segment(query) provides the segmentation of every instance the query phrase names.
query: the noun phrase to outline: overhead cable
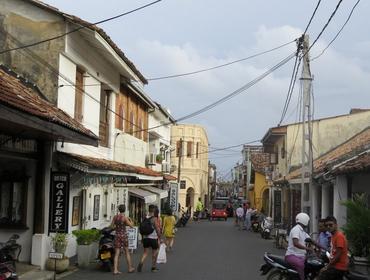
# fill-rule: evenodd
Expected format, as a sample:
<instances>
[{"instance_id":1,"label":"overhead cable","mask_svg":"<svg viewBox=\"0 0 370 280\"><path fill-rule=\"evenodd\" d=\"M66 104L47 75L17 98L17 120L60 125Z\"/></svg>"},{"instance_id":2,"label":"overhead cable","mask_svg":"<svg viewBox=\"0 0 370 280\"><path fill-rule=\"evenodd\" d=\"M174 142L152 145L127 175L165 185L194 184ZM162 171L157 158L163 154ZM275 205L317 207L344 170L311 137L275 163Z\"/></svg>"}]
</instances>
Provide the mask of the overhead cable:
<instances>
[{"instance_id":1,"label":"overhead cable","mask_svg":"<svg viewBox=\"0 0 370 280\"><path fill-rule=\"evenodd\" d=\"M153 81L167 79L180 77L192 75L212 70L220 68L234 64L243 61L260 56L267 53L271 52L286 46L298 40L296 39L295 39L291 41L273 48L244 58L236 60L223 64L216 66L203 69L185 73L170 75L158 77L151 78L147 78L148 81Z\"/></svg>"},{"instance_id":2,"label":"overhead cable","mask_svg":"<svg viewBox=\"0 0 370 280\"><path fill-rule=\"evenodd\" d=\"M77 28L73 29L69 31L56 36L52 37L32 43L14 48L10 48L2 51L0 51L0 54L2 54L22 49L27 48L45 43L51 41L61 38L67 35L78 31L82 29L92 27L92 26L107 22L121 17L135 12L155 4L163 0L157 0L150 3L129 11L97 22L93 23L88 23Z\"/></svg>"},{"instance_id":3,"label":"overhead cable","mask_svg":"<svg viewBox=\"0 0 370 280\"><path fill-rule=\"evenodd\" d=\"M360 0L358 0L352 8L350 13L346 20L340 29L334 37L329 43L321 52L320 54L311 59L311 61L313 61L320 57L320 56L324 54L324 53L329 47L337 38L344 28L349 21L354 11L358 4L359 4Z\"/></svg>"}]
</instances>

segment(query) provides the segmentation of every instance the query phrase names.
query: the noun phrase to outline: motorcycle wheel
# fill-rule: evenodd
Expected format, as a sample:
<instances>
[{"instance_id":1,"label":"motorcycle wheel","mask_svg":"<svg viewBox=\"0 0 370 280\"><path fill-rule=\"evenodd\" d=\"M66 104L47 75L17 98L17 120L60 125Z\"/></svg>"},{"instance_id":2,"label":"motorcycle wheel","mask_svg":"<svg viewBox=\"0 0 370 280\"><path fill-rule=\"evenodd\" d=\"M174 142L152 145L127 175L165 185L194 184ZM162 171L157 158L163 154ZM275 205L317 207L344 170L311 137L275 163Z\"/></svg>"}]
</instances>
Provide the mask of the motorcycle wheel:
<instances>
[{"instance_id":1,"label":"motorcycle wheel","mask_svg":"<svg viewBox=\"0 0 370 280\"><path fill-rule=\"evenodd\" d=\"M276 270L272 270L268 275L266 279L269 280L289 280L289 277L286 275L284 275L280 272L282 271Z\"/></svg>"}]
</instances>

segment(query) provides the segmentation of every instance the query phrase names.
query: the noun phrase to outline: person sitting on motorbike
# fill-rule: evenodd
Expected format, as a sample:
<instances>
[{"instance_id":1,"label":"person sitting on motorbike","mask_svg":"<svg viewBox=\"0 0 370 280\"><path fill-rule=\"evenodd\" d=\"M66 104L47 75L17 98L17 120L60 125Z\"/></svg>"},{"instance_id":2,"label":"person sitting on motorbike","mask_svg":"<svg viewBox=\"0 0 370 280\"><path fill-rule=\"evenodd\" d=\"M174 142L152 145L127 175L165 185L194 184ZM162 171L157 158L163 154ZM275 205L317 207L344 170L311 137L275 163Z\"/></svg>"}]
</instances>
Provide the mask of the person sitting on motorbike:
<instances>
[{"instance_id":1,"label":"person sitting on motorbike","mask_svg":"<svg viewBox=\"0 0 370 280\"><path fill-rule=\"evenodd\" d=\"M322 269L318 279L321 280L342 279L343 276L348 269L348 244L347 240L345 236L342 232L338 230L338 226L336 218L332 216L326 217L326 225L331 234L331 254L328 265Z\"/></svg>"},{"instance_id":2,"label":"person sitting on motorbike","mask_svg":"<svg viewBox=\"0 0 370 280\"><path fill-rule=\"evenodd\" d=\"M299 213L296 217L296 224L291 230L289 236L288 243L288 247L285 256L285 260L299 273L300 280L304 280L305 278L304 268L305 268L306 251L311 250L311 248L307 247L304 240L311 237L303 229L308 226L310 218L306 213Z\"/></svg>"}]
</instances>

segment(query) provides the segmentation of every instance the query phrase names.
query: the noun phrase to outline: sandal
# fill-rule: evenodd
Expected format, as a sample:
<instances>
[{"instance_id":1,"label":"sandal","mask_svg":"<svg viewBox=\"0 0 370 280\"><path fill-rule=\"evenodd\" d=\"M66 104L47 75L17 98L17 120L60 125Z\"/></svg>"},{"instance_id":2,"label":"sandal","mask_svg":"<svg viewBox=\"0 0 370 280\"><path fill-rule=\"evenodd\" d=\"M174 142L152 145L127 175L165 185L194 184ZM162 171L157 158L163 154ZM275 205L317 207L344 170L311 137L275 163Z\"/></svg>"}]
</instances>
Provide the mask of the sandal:
<instances>
[{"instance_id":1,"label":"sandal","mask_svg":"<svg viewBox=\"0 0 370 280\"><path fill-rule=\"evenodd\" d=\"M134 273L135 272L135 268L133 268L129 270L128 273Z\"/></svg>"}]
</instances>

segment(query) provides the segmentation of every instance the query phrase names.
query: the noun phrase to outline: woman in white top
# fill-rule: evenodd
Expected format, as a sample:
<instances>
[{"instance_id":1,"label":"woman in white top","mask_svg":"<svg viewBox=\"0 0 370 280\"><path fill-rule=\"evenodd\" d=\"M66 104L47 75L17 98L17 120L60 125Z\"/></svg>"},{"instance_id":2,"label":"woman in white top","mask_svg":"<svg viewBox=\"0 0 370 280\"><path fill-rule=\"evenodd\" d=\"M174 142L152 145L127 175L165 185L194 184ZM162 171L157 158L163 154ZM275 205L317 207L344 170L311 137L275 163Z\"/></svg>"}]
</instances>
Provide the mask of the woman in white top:
<instances>
[{"instance_id":1,"label":"woman in white top","mask_svg":"<svg viewBox=\"0 0 370 280\"><path fill-rule=\"evenodd\" d=\"M306 255L306 251L310 249L305 245L305 240L310 237L304 230L308 225L310 218L306 213L299 213L296 217L296 224L291 230L289 236L288 243L288 247L286 252L285 259L290 265L296 269L299 274L300 280L304 280L305 277L304 272Z\"/></svg>"}]
</instances>

